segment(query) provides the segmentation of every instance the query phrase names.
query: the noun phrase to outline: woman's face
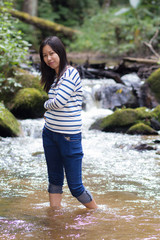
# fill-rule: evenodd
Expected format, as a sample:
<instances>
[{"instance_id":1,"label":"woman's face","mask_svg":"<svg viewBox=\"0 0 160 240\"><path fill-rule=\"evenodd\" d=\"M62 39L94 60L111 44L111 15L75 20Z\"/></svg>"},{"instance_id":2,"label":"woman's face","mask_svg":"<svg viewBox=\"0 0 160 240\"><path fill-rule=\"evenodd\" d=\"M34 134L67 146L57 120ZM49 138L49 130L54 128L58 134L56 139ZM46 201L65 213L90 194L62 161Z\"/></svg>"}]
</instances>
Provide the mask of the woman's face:
<instances>
[{"instance_id":1,"label":"woman's face","mask_svg":"<svg viewBox=\"0 0 160 240\"><path fill-rule=\"evenodd\" d=\"M45 45L43 48L42 52L44 61L47 65L53 69L54 69L57 74L59 73L59 69L60 59L57 53L55 52L54 51L49 45Z\"/></svg>"}]
</instances>

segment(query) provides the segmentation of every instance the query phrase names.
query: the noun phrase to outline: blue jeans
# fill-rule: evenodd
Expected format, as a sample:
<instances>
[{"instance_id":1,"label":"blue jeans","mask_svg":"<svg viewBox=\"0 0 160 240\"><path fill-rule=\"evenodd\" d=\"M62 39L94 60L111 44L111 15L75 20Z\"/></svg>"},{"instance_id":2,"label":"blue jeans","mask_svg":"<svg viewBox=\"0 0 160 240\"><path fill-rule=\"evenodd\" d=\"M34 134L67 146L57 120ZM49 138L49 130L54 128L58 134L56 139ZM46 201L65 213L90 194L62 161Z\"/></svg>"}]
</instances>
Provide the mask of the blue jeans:
<instances>
[{"instance_id":1,"label":"blue jeans","mask_svg":"<svg viewBox=\"0 0 160 240\"><path fill-rule=\"evenodd\" d=\"M42 136L43 138L43 144L47 165L48 173L49 185L48 189L49 193L62 193L62 190L64 182L64 171L67 179L68 186L73 196L77 198L81 203L87 203L92 201L92 196L89 191L87 191L83 185L82 180L82 162L83 154L81 140L81 133L75 134L63 134L51 131L44 127Z\"/></svg>"}]
</instances>

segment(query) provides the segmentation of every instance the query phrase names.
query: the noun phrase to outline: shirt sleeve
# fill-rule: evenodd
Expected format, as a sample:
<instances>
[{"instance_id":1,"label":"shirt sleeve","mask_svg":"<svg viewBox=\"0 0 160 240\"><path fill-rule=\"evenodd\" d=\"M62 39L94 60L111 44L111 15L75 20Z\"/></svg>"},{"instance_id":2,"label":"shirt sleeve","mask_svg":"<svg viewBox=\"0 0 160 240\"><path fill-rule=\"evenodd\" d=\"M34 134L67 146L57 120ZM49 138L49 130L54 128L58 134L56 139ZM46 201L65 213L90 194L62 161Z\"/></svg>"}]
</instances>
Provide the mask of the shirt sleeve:
<instances>
[{"instance_id":1,"label":"shirt sleeve","mask_svg":"<svg viewBox=\"0 0 160 240\"><path fill-rule=\"evenodd\" d=\"M58 89L56 97L52 99L47 100L44 104L44 108L46 109L50 109L50 110L62 108L64 107L70 98L73 93L75 89L75 80L74 82L72 78L64 78Z\"/></svg>"}]
</instances>

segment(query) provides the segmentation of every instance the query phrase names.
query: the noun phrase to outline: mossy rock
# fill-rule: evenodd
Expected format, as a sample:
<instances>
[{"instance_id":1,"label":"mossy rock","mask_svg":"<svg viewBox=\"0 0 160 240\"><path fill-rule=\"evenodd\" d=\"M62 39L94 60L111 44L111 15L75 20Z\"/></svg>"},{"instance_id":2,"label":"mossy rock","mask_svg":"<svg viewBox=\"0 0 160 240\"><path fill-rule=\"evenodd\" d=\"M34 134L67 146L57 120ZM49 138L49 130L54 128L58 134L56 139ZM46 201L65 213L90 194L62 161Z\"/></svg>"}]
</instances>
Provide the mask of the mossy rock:
<instances>
[{"instance_id":1,"label":"mossy rock","mask_svg":"<svg viewBox=\"0 0 160 240\"><path fill-rule=\"evenodd\" d=\"M5 137L15 137L20 135L21 131L21 126L20 124L11 112L6 108L5 108L4 104L0 103L0 136Z\"/></svg>"},{"instance_id":2,"label":"mossy rock","mask_svg":"<svg viewBox=\"0 0 160 240\"><path fill-rule=\"evenodd\" d=\"M36 75L36 76L31 73L28 71L20 68L14 67L12 67L10 71L10 72L7 73L7 80L2 83L0 87L0 101L3 101L8 108L10 108L10 103L16 94L20 89L27 88L35 88L42 92L44 95L44 92L42 87L40 84L40 76Z\"/></svg>"},{"instance_id":3,"label":"mossy rock","mask_svg":"<svg viewBox=\"0 0 160 240\"><path fill-rule=\"evenodd\" d=\"M33 74L26 70L19 68L14 68L14 78L15 78L17 83L21 84L23 88L35 88L41 91L42 91L42 88L40 84L40 77L38 76L33 75Z\"/></svg>"},{"instance_id":4,"label":"mossy rock","mask_svg":"<svg viewBox=\"0 0 160 240\"><path fill-rule=\"evenodd\" d=\"M146 84L147 82L151 90L155 96L156 99L159 103L160 101L160 68L158 69L152 73L146 81Z\"/></svg>"},{"instance_id":5,"label":"mossy rock","mask_svg":"<svg viewBox=\"0 0 160 240\"><path fill-rule=\"evenodd\" d=\"M154 129L147 125L143 123L138 123L132 126L127 130L127 134L131 134L146 135L158 135L158 132L154 130Z\"/></svg>"},{"instance_id":6,"label":"mossy rock","mask_svg":"<svg viewBox=\"0 0 160 240\"><path fill-rule=\"evenodd\" d=\"M131 127L134 124L138 122L143 120L144 122L147 121L152 118L152 112L146 108L144 107L140 107L142 108L130 109L131 108L125 109L119 109L117 110L112 114L104 118L100 119L98 119L95 123L94 122L90 128L91 129L96 129L104 131L117 132L126 132L130 126Z\"/></svg>"},{"instance_id":7,"label":"mossy rock","mask_svg":"<svg viewBox=\"0 0 160 240\"><path fill-rule=\"evenodd\" d=\"M153 114L155 114L155 118L160 122L160 105L159 105L153 110Z\"/></svg>"},{"instance_id":8,"label":"mossy rock","mask_svg":"<svg viewBox=\"0 0 160 240\"><path fill-rule=\"evenodd\" d=\"M14 98L12 104L11 111L15 116L16 117L20 119L35 118L39 118L43 116L45 110L43 105L47 98L47 94L44 94L38 90L34 88L25 88L20 90L19 90L15 97Z\"/></svg>"},{"instance_id":9,"label":"mossy rock","mask_svg":"<svg viewBox=\"0 0 160 240\"><path fill-rule=\"evenodd\" d=\"M129 133L127 132L133 125L138 124L143 124L146 126L150 127L152 130L150 134L156 134L158 133L154 130L157 130L160 128L155 126L159 126L156 121L157 117L156 113L158 113L144 107L140 107L140 108L133 109L127 108L129 109L119 109L117 110L112 114L104 118L98 119L91 125L90 129L95 129L107 132L116 132ZM149 134L149 128L148 130L146 134ZM157 106L157 112L158 110L159 109Z\"/></svg>"}]
</instances>

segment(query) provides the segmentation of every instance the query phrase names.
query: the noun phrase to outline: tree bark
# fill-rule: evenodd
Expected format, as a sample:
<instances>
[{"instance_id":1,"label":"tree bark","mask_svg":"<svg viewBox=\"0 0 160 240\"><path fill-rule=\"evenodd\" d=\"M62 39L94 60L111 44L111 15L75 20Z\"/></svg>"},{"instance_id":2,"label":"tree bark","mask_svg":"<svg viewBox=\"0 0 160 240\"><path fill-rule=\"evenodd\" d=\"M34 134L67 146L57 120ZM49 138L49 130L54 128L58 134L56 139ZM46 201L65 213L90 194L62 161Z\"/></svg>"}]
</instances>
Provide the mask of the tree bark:
<instances>
[{"instance_id":1,"label":"tree bark","mask_svg":"<svg viewBox=\"0 0 160 240\"><path fill-rule=\"evenodd\" d=\"M66 27L60 24L58 24L54 22L40 18L35 16L31 16L30 14L15 10L9 10L9 11L12 16L17 18L24 22L25 22L43 30L48 30L53 33L58 32L62 33L63 35L71 38L76 34L80 33L80 31L72 29L73 28Z\"/></svg>"},{"instance_id":2,"label":"tree bark","mask_svg":"<svg viewBox=\"0 0 160 240\"><path fill-rule=\"evenodd\" d=\"M23 11L31 15L32 16L37 16L38 8L38 0L24 0L23 7Z\"/></svg>"}]
</instances>

